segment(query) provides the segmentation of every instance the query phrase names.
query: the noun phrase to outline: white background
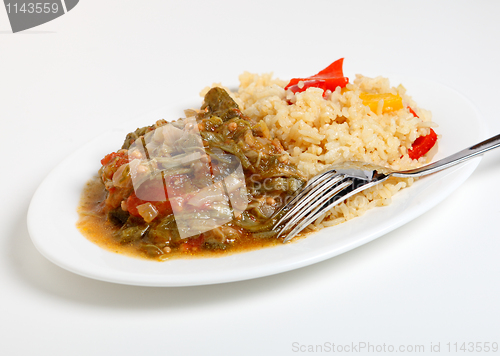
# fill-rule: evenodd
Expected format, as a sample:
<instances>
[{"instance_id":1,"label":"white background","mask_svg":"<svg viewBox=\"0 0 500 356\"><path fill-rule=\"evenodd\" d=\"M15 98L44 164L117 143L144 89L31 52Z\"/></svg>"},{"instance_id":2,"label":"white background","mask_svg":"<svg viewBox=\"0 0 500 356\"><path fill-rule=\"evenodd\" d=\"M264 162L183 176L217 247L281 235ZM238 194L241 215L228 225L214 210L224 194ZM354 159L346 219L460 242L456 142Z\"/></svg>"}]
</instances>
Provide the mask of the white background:
<instances>
[{"instance_id":1,"label":"white background","mask_svg":"<svg viewBox=\"0 0 500 356\"><path fill-rule=\"evenodd\" d=\"M427 352L440 342L441 354L447 354L447 342L500 342L500 239L497 226L500 210L500 151L486 155L473 175L458 190L437 207L408 224L368 244L327 261L298 270L249 281L198 287L168 288L133 287L102 282L75 275L56 266L40 255L32 244L25 223L30 199L45 176L65 157L102 132L146 112L169 104L169 97L198 98L199 90L213 82L235 83L241 71L274 72L279 78L299 70L296 76L312 75L339 57L345 57L345 73L397 73L436 80L458 90L478 106L492 134L500 133L499 111L500 47L500 3L495 1L221 1L178 2L161 0L139 1L83 0L69 13L47 24L12 35L5 10L0 6L0 188L0 355L283 355L308 354L293 346L360 344L405 346L424 345Z\"/></svg>"}]
</instances>

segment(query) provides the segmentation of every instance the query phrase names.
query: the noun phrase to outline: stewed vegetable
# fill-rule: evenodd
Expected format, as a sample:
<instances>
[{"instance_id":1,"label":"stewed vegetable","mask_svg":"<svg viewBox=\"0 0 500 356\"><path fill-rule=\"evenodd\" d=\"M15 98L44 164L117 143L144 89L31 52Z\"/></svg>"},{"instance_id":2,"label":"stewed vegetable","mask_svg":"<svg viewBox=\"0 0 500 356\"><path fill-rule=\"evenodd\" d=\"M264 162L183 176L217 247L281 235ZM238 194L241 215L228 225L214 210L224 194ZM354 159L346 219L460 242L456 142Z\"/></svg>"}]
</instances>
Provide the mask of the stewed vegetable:
<instances>
[{"instance_id":1,"label":"stewed vegetable","mask_svg":"<svg viewBox=\"0 0 500 356\"><path fill-rule=\"evenodd\" d=\"M264 121L256 121L242 114L237 104L223 88L211 88L205 96L203 105L199 111L191 111L193 116L172 122L161 120L150 126L140 128L128 134L121 149L104 156L99 174L107 194L105 199L97 208L114 227L114 237L119 243L132 246L148 256L161 259L180 253L189 253L206 250L230 250L242 240L274 239L276 234L271 228L274 221L271 217L276 210L284 204L286 198L305 183L305 178L289 160L288 154L283 148L279 140L272 137Z\"/></svg>"}]
</instances>

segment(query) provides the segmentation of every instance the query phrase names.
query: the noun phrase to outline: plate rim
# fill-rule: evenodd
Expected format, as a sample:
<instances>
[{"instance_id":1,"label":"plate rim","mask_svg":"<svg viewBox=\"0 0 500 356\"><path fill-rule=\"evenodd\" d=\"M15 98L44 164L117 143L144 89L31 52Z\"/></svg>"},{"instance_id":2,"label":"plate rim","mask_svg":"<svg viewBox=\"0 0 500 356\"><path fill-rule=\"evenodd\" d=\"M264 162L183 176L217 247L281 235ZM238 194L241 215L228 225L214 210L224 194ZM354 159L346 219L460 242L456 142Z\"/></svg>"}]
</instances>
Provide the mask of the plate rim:
<instances>
[{"instance_id":1,"label":"plate rim","mask_svg":"<svg viewBox=\"0 0 500 356\"><path fill-rule=\"evenodd\" d=\"M269 264L266 269L261 266L248 270L244 273L226 273L202 279L196 278L189 278L185 275L179 276L183 279L169 277L158 278L158 274L153 274L149 276L139 273L130 273L126 275L103 273L101 268L86 264L85 268L79 268L63 259L59 258L42 243L43 239L40 228L42 224L36 219L37 209L41 209L41 198L52 181L65 166L89 148L111 135L122 135L127 133L126 126L133 122L164 109L160 108L149 112L135 119L125 122L118 128L110 130L97 136L69 155L50 171L36 190L32 198L28 209L27 218L28 230L32 241L38 251L48 260L62 268L79 275L98 280L114 283L139 286L172 287L204 285L226 283L263 277L290 271L329 259L368 243L409 222L433 208L450 195L472 174L481 161L482 156L477 157L447 171L438 173L435 175L447 175L451 172L462 170L460 178L453 181L454 184L448 185L445 194L441 194L432 201L422 205L394 222L377 231L373 231L364 237L342 247L325 252L317 253L305 258L275 266L269 270ZM460 97L475 114L478 135L486 136L488 131L482 115L472 101L456 90L434 80L418 78L414 80L437 84L442 87ZM110 254L134 261L141 261L141 264L165 264L172 263L181 265L185 263L180 261L192 261L213 260L210 258L175 260L164 262L160 262L137 259L117 254L103 249L88 240L80 234L83 239L97 248L105 255ZM250 255L259 251L274 249L278 247L272 247L264 249L232 254L214 259L228 258L244 254ZM362 216L339 225L321 230L328 232L337 227L358 222ZM400 77L399 75L392 75L391 80ZM289 245L298 245L302 239ZM409 76L401 76L407 80ZM87 176L86 180L92 178ZM371 209L368 213L376 209Z\"/></svg>"}]
</instances>

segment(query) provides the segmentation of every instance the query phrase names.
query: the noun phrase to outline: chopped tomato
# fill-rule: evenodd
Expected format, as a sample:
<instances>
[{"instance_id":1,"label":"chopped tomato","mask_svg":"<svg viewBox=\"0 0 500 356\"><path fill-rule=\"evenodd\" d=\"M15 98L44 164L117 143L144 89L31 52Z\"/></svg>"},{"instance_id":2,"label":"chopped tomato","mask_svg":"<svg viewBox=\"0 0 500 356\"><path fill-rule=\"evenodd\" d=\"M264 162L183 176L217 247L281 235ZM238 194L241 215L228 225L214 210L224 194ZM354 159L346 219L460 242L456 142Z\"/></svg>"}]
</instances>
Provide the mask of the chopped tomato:
<instances>
[{"instance_id":1,"label":"chopped tomato","mask_svg":"<svg viewBox=\"0 0 500 356\"><path fill-rule=\"evenodd\" d=\"M304 91L310 87L316 87L322 89L326 92L326 90L334 91L338 87L344 88L349 82L348 78L343 76L343 57L330 65L315 75L305 78L292 78L284 90L288 89L295 93Z\"/></svg>"},{"instance_id":2,"label":"chopped tomato","mask_svg":"<svg viewBox=\"0 0 500 356\"><path fill-rule=\"evenodd\" d=\"M154 179L145 182L135 191L128 197L126 203L128 212L135 216L140 216L140 215L136 207L148 202L152 204L158 211L159 215L164 216L172 214L172 209L170 201L168 199L168 194L160 176L158 179Z\"/></svg>"},{"instance_id":3,"label":"chopped tomato","mask_svg":"<svg viewBox=\"0 0 500 356\"><path fill-rule=\"evenodd\" d=\"M198 250L203 244L205 241L205 237L202 233L197 237L190 238L180 246L181 251L185 252Z\"/></svg>"},{"instance_id":4,"label":"chopped tomato","mask_svg":"<svg viewBox=\"0 0 500 356\"><path fill-rule=\"evenodd\" d=\"M172 209L171 205L169 201L149 201L143 200L137 197L134 191L127 199L126 203L128 212L132 215L139 217L141 216L138 211L137 207L148 202L154 206L158 211L159 215L164 216L172 214Z\"/></svg>"},{"instance_id":5,"label":"chopped tomato","mask_svg":"<svg viewBox=\"0 0 500 356\"><path fill-rule=\"evenodd\" d=\"M118 169L121 165L128 163L128 156L125 150L120 152L114 152L107 155L101 160L101 164L103 165L102 176L103 181L111 180L114 174Z\"/></svg>"},{"instance_id":6,"label":"chopped tomato","mask_svg":"<svg viewBox=\"0 0 500 356\"><path fill-rule=\"evenodd\" d=\"M172 214L172 203L169 199L169 195L166 187L168 186L170 193L174 195L174 200L181 197L185 198L189 196L189 193L196 189L191 182L190 178L186 175L182 174L178 174L165 177L165 183L160 175L158 177L145 182L127 198L127 202L126 203L128 212L135 216L140 216L136 206L149 202L158 210L159 215L164 216ZM178 204L177 201L173 202Z\"/></svg>"},{"instance_id":7,"label":"chopped tomato","mask_svg":"<svg viewBox=\"0 0 500 356\"><path fill-rule=\"evenodd\" d=\"M127 199L126 203L128 212L132 215L136 216L140 216L139 211L138 213L137 206L138 206L144 203L144 201L138 198L137 197L135 193L133 192Z\"/></svg>"},{"instance_id":8,"label":"chopped tomato","mask_svg":"<svg viewBox=\"0 0 500 356\"><path fill-rule=\"evenodd\" d=\"M104 166L109 164L114 160L115 160L114 164L117 168L123 164L128 162L128 158L126 153L124 152L112 152L104 157L101 161L101 164Z\"/></svg>"}]
</instances>

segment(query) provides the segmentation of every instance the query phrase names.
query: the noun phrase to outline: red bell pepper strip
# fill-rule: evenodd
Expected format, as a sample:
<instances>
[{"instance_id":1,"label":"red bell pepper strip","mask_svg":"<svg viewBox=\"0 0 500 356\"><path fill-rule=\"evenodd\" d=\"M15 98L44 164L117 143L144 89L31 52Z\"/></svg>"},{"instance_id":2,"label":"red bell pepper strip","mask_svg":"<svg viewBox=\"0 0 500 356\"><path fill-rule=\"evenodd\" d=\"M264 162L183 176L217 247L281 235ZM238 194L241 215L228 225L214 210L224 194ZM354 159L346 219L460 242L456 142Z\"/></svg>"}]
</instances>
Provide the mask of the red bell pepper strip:
<instances>
[{"instance_id":1,"label":"red bell pepper strip","mask_svg":"<svg viewBox=\"0 0 500 356\"><path fill-rule=\"evenodd\" d=\"M407 109L408 108L410 112L413 116L418 118L418 116L414 110L410 107L408 105Z\"/></svg>"},{"instance_id":2,"label":"red bell pepper strip","mask_svg":"<svg viewBox=\"0 0 500 356\"><path fill-rule=\"evenodd\" d=\"M408 150L408 154L411 159L418 159L425 155L435 144L437 140L437 135L432 128L430 130L430 134L425 136L421 136L416 139L412 145L411 149Z\"/></svg>"},{"instance_id":3,"label":"red bell pepper strip","mask_svg":"<svg viewBox=\"0 0 500 356\"><path fill-rule=\"evenodd\" d=\"M411 159L418 159L425 155L435 144L437 140L437 135L433 129L430 129L430 134L425 136L420 136L413 142L412 147L408 150L408 154ZM418 117L418 115L408 106L409 111L413 116Z\"/></svg>"},{"instance_id":4,"label":"red bell pepper strip","mask_svg":"<svg viewBox=\"0 0 500 356\"><path fill-rule=\"evenodd\" d=\"M284 90L288 89L295 93L304 91L310 87L316 87L322 89L326 92L326 90L334 91L338 87L344 88L348 83L349 79L343 75L343 57L330 65L315 75L307 78L292 78ZM298 87L299 82L303 82L303 88Z\"/></svg>"}]
</instances>

